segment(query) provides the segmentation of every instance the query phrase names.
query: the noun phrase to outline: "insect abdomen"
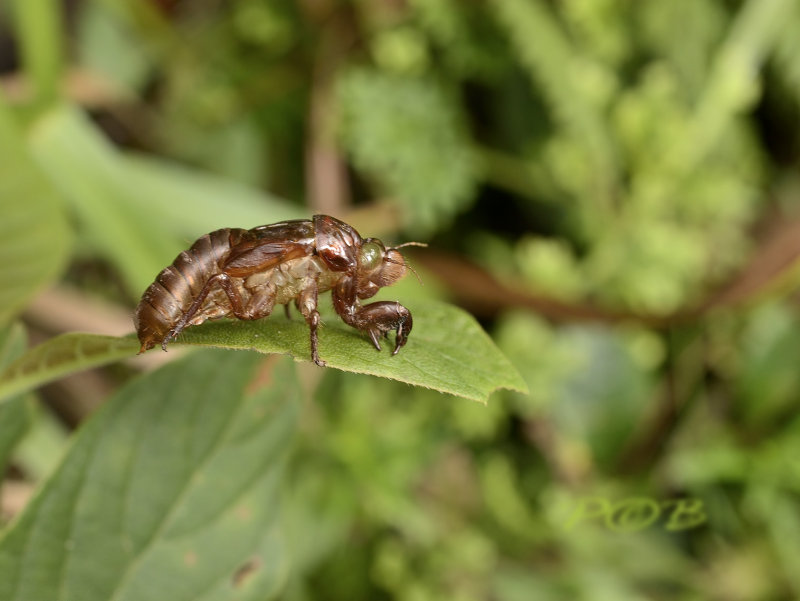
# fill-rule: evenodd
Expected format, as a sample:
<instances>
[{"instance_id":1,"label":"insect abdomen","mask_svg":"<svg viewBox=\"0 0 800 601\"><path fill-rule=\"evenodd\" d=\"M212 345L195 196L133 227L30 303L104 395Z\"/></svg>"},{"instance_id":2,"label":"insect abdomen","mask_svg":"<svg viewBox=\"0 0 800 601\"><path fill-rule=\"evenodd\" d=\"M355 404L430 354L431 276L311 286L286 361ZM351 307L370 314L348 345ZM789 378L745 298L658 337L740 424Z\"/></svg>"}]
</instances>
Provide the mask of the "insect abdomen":
<instances>
[{"instance_id":1,"label":"insect abdomen","mask_svg":"<svg viewBox=\"0 0 800 601\"><path fill-rule=\"evenodd\" d=\"M141 345L140 353L162 342L167 334L178 322L211 277L219 273L231 249L231 238L240 236L241 231L227 228L212 232L201 237L186 251L182 251L170 266L164 268L144 293L136 311L134 320Z\"/></svg>"}]
</instances>

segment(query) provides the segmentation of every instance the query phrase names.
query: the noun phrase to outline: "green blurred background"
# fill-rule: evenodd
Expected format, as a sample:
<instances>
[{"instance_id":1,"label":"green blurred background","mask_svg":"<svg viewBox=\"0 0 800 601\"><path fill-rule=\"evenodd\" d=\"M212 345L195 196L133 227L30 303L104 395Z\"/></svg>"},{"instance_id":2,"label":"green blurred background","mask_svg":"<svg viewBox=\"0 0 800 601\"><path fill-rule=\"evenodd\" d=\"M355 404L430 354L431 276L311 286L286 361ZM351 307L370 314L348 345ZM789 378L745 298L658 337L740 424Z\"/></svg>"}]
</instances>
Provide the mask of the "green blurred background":
<instances>
[{"instance_id":1,"label":"green blurred background","mask_svg":"<svg viewBox=\"0 0 800 601\"><path fill-rule=\"evenodd\" d=\"M23 260L54 252L40 280L60 282L30 304L1 309L24 314L32 340L91 326L113 334L132 330L129 316L143 289L177 252L204 232L329 212L389 241L421 240L430 246L409 254L425 285L410 277L383 296L403 301L424 295L451 300L474 313L523 374L531 394L495 393L486 406L364 376L329 372L311 379L286 493L296 500L290 526L296 557L283 599L355 600L704 599L800 599L800 391L798 305L800 223L800 3L796 0L90 0L17 0L0 4L0 195L7 234L18 234ZM64 380L42 391L49 404L8 470L9 479L33 485L60 451L64 435L136 369L120 366ZM26 233L24 185L53 200L45 221L59 211L69 219L33 240ZM18 258L2 256L6 273Z\"/></svg>"}]
</instances>

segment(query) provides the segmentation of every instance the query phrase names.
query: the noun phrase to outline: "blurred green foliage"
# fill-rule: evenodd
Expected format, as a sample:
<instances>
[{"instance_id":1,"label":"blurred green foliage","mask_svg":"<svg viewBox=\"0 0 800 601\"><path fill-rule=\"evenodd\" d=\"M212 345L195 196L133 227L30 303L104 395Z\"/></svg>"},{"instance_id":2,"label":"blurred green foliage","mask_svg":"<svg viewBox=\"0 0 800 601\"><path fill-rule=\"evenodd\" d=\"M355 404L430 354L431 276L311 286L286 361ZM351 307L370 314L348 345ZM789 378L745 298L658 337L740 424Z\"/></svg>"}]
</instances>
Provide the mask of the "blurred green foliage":
<instances>
[{"instance_id":1,"label":"blurred green foliage","mask_svg":"<svg viewBox=\"0 0 800 601\"><path fill-rule=\"evenodd\" d=\"M491 299L472 306L528 383L530 394L497 393L486 406L393 382L327 370L304 377L294 449L283 482L280 518L292 566L278 596L289 601L390 598L405 601L498 599L701 600L797 599L800 595L800 451L797 276L800 169L800 4L795 0L485 0L337 0L131 1L16 0L0 7L1 31L17 52L5 64L0 97L0 295L4 299L0 365L18 345L20 329L9 322L43 285L61 277L77 288L133 306L146 283L191 239L216 227L256 225L330 209L353 215L362 234L430 242L431 251L474 262L497 279L441 283L417 253L425 289L408 280L380 298L451 295L469 301L466 291L477 287ZM621 532L594 518L567 527L573 510L585 499L700 500L707 521L688 530L669 531L667 514L641 530ZM0 408L0 452L26 473L13 449L31 418L19 399ZM79 268L89 262L114 275L98 283ZM243 588L234 598L265 598ZM728 281L730 294L714 295ZM315 160L334 169L313 170Z\"/></svg>"}]
</instances>

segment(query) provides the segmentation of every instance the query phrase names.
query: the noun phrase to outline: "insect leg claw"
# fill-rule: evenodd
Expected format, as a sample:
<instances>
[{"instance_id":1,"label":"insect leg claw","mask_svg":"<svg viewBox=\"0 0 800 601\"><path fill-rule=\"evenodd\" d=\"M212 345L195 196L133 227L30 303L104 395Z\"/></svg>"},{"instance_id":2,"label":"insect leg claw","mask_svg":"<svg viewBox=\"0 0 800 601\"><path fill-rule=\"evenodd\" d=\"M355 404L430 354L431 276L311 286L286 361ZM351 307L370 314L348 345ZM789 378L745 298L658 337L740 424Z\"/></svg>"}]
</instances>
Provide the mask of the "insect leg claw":
<instances>
[{"instance_id":1,"label":"insect leg claw","mask_svg":"<svg viewBox=\"0 0 800 601\"><path fill-rule=\"evenodd\" d=\"M361 307L356 321L360 322L359 328L366 330L375 348L380 352L381 348L379 341L381 336L388 338L389 331L396 330L395 345L391 355L396 355L402 346L406 344L413 322L410 311L398 302L386 301L380 301Z\"/></svg>"}]
</instances>

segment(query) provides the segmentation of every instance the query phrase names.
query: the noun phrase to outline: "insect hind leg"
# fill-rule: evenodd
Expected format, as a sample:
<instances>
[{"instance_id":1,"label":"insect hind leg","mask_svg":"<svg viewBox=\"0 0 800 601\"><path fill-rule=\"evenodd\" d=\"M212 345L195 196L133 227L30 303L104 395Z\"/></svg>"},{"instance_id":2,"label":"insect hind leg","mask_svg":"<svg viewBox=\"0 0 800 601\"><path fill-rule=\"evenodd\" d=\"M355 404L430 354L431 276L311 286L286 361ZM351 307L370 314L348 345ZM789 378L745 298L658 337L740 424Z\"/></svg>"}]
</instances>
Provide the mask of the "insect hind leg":
<instances>
[{"instance_id":1,"label":"insect hind leg","mask_svg":"<svg viewBox=\"0 0 800 601\"><path fill-rule=\"evenodd\" d=\"M245 317L246 313L243 301L240 293L228 275L224 273L218 273L209 278L190 306L183 314L176 324L170 329L164 337L161 344L163 350L166 351L166 347L168 342L175 339L191 321L202 307L205 300L215 285L219 285L225 293L231 305L231 312L237 317L241 319L255 319L252 317Z\"/></svg>"}]
</instances>

